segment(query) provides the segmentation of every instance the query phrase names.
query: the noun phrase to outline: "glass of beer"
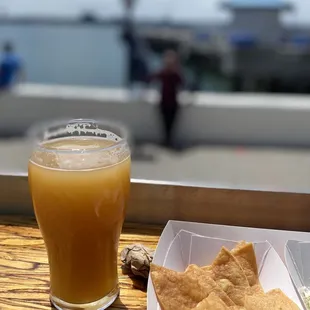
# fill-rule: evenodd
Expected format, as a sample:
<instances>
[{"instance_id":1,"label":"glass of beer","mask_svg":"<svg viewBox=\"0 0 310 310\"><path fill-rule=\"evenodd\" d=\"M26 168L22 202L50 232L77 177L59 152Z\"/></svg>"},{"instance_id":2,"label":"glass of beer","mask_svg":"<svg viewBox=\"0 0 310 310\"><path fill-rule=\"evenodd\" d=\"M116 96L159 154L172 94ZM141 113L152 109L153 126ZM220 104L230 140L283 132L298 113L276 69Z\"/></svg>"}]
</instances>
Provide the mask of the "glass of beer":
<instances>
[{"instance_id":1,"label":"glass of beer","mask_svg":"<svg viewBox=\"0 0 310 310\"><path fill-rule=\"evenodd\" d=\"M112 123L80 119L54 124L37 135L38 141L32 153L29 163L29 183L36 217L46 246L50 269L51 301L57 309L105 309L115 300L119 292L117 271L118 249L119 239L124 219L130 185L130 152L128 144L126 131L120 126Z\"/></svg>"}]
</instances>

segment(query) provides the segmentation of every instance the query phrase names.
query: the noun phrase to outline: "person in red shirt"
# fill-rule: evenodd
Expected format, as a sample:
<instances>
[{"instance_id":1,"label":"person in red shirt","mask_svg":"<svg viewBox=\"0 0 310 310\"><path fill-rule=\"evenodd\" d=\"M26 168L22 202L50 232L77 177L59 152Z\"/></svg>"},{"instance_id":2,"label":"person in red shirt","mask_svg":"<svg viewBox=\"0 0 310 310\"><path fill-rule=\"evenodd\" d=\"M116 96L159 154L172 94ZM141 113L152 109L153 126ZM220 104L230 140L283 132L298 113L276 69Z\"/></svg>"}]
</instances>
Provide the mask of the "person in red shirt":
<instances>
[{"instance_id":1,"label":"person in red shirt","mask_svg":"<svg viewBox=\"0 0 310 310\"><path fill-rule=\"evenodd\" d=\"M158 72L152 75L150 79L159 81L161 85L161 97L159 105L160 115L162 120L164 131L164 145L168 146L172 146L173 139L172 138L173 131L179 110L178 94L181 87L183 83L183 78L180 69L179 61L177 53L174 51L170 50L165 53L163 62L164 62L163 68Z\"/></svg>"}]
</instances>

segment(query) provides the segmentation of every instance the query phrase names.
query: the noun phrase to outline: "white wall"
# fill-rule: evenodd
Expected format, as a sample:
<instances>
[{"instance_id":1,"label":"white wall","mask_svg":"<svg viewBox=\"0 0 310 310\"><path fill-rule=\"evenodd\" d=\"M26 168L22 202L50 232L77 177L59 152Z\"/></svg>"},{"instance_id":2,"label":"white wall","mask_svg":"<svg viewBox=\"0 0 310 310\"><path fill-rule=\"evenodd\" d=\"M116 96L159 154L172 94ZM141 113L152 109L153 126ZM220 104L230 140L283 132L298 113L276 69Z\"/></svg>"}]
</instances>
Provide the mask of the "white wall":
<instances>
[{"instance_id":1,"label":"white wall","mask_svg":"<svg viewBox=\"0 0 310 310\"><path fill-rule=\"evenodd\" d=\"M185 105L181 111L176 136L185 143L213 143L279 145L292 146L310 146L310 96L289 96L246 94L225 94L199 93L192 97L184 95L185 101L190 101L192 105ZM156 104L157 100L155 92L150 92L147 103L128 102L130 96L125 90L117 89L80 88L74 87L31 85L19 86L12 94L2 94L0 98L0 132L24 132L35 123L40 121L58 118L100 118L117 120L122 122L129 128L134 139L138 140L159 141L161 136L160 126Z\"/></svg>"}]
</instances>

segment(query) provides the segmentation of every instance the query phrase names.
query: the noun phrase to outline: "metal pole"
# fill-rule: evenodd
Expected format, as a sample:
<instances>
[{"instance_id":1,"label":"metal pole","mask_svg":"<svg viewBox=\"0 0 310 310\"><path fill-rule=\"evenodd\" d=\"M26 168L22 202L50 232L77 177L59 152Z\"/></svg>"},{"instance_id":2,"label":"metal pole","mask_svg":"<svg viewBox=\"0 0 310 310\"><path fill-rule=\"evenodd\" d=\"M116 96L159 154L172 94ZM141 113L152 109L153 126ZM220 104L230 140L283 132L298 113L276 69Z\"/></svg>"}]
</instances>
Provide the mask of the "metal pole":
<instances>
[{"instance_id":1,"label":"metal pole","mask_svg":"<svg viewBox=\"0 0 310 310\"><path fill-rule=\"evenodd\" d=\"M130 48L131 50L130 44L128 44L128 37L133 35L132 34L133 18L133 11L134 5L136 1L134 0L122 0L124 10L122 26L123 37L124 41L127 46L126 51L126 61L125 59L126 67L126 71L125 86L128 87L131 85L131 64L130 66L131 58L131 53Z\"/></svg>"}]
</instances>

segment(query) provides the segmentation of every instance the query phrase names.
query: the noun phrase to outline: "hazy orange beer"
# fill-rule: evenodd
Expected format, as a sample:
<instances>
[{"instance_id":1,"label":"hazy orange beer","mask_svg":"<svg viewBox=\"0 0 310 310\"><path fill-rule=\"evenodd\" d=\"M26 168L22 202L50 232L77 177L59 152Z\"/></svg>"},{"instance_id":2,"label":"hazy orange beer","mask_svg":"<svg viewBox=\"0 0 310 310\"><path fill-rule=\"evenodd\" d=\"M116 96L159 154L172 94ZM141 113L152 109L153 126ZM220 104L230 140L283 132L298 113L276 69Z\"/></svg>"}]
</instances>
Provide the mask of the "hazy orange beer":
<instances>
[{"instance_id":1,"label":"hazy orange beer","mask_svg":"<svg viewBox=\"0 0 310 310\"><path fill-rule=\"evenodd\" d=\"M130 184L130 153L123 129L115 126L88 120L75 120L68 123L58 125L47 130L34 150L29 163L29 181L36 217L46 245L50 268L51 292L51 300L58 309L103 309L109 306L118 295L117 256L119 237L124 219Z\"/></svg>"}]
</instances>

